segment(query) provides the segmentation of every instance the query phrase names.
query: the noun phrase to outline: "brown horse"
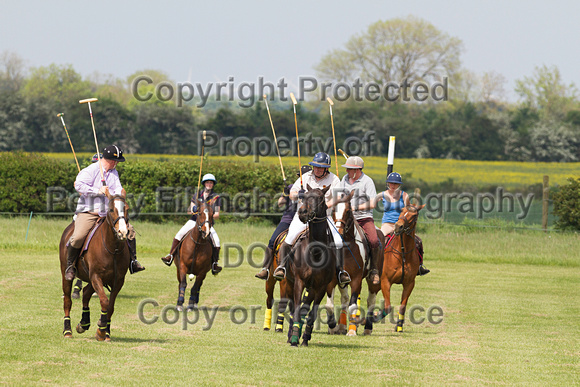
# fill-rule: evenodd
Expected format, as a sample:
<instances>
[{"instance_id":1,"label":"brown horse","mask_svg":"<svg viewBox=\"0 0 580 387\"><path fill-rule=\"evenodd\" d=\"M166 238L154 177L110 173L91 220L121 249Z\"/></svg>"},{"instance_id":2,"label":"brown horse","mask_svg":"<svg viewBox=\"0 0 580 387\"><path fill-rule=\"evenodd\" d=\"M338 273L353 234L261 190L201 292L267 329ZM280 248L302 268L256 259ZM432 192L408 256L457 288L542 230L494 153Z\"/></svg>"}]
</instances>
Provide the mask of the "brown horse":
<instances>
[{"instance_id":1,"label":"brown horse","mask_svg":"<svg viewBox=\"0 0 580 387\"><path fill-rule=\"evenodd\" d=\"M412 205L403 208L398 220L395 224L394 237L384 251L383 261L379 262L380 284L375 286L368 281L369 292L367 316L365 326L365 335L372 333L372 323L385 317L391 312L390 289L393 284L403 284L403 289L396 328L396 332L402 332L407 302L414 287L420 264L420 259L415 240L415 229L419 212L425 205L417 206ZM378 320L373 314L374 305L379 286L384 298L384 308Z\"/></svg>"},{"instance_id":2,"label":"brown horse","mask_svg":"<svg viewBox=\"0 0 580 387\"><path fill-rule=\"evenodd\" d=\"M188 309L190 311L196 308L199 301L199 295L200 289L208 271L211 271L212 257L212 243L209 237L211 228L213 224L213 209L211 205L204 201L197 199L197 215L195 227L185 235L177 249L175 255L175 259L177 271L177 279L179 283L179 292L176 309L182 311L183 307L185 292L187 285L187 274L196 275L195 281L190 294Z\"/></svg>"},{"instance_id":3,"label":"brown horse","mask_svg":"<svg viewBox=\"0 0 580 387\"><path fill-rule=\"evenodd\" d=\"M325 200L325 194L330 187L320 190L307 187L302 206L298 211L299 219L304 223L308 223L307 237L299 239L294 245L293 252L293 258L290 262L287 274L287 284L286 288L294 309L291 320L292 329L288 333L289 342L293 346L298 346L300 336L302 331L303 317L307 315L306 327L302 336L302 345L307 347L310 340L319 305L327 290L336 284L335 250L326 215L327 208ZM283 248L279 255L287 253Z\"/></svg>"},{"instance_id":4,"label":"brown horse","mask_svg":"<svg viewBox=\"0 0 580 387\"><path fill-rule=\"evenodd\" d=\"M275 286L278 281L273 276L269 276L266 282L265 289L267 294L266 305L267 307L264 320L264 325L263 329L267 331L271 329L272 311L274 303L274 294ZM286 289L287 287L287 280L285 277L280 283L280 300L278 304L277 311L278 313L276 323L275 332L283 332L284 318L284 313L288 304L288 297ZM274 250L272 253L274 257L269 268L269 273L273 273L277 266L278 266L279 246L283 241L286 236L288 231L286 230L279 234L274 243Z\"/></svg>"},{"instance_id":5,"label":"brown horse","mask_svg":"<svg viewBox=\"0 0 580 387\"><path fill-rule=\"evenodd\" d=\"M126 239L128 234L127 223L129 210L124 196L109 197L108 210L105 219L95 232L86 250L77 261L76 270L78 278L88 283L83 290L83 309L82 318L76 328L78 333L82 333L90 328L90 319L89 302L93 293L96 292L99 297L101 308L101 313L96 334L97 341L110 341L110 323L114 310L115 300L124 283L126 274L130 263L130 254ZM72 337L70 318L70 311L72 304L71 295L72 281L65 280L65 272L67 265L67 250L66 245L72 234L75 225L73 221L64 231L61 238L59 248L60 261L64 299L64 337ZM110 288L110 296L108 299L104 291L105 286Z\"/></svg>"},{"instance_id":6,"label":"brown horse","mask_svg":"<svg viewBox=\"0 0 580 387\"><path fill-rule=\"evenodd\" d=\"M337 201L334 214L336 227L343 239L344 245L343 249L345 270L349 273L351 280L350 285L351 295L349 299L347 287L339 288L341 295L341 317L337 327L334 315L334 288L328 297L326 305L328 316L329 333L333 334L337 333L341 334L346 333L346 320L347 312L349 317L348 336L356 336L356 332L359 321L357 317L357 301L361 292L363 280L368 273L368 267L365 263L365 257L368 256L370 247L366 242L366 238L364 232L355 220L352 208L351 201L354 191L343 197ZM377 232L382 246L384 246L384 237L382 233L379 229Z\"/></svg>"}]
</instances>

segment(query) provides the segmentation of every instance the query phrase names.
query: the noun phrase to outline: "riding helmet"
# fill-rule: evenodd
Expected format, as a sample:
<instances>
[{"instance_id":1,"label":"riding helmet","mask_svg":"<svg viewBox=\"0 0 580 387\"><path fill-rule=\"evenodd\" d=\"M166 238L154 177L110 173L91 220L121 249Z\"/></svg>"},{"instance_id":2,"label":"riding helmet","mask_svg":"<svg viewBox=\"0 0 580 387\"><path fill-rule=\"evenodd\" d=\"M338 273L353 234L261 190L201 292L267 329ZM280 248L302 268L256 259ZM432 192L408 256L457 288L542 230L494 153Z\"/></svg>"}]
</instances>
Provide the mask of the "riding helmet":
<instances>
[{"instance_id":1,"label":"riding helmet","mask_svg":"<svg viewBox=\"0 0 580 387\"><path fill-rule=\"evenodd\" d=\"M217 181L214 175L209 173L207 174L205 174L202 179L201 184L203 184L207 181L213 181L215 185L216 183L217 185Z\"/></svg>"},{"instance_id":2,"label":"riding helmet","mask_svg":"<svg viewBox=\"0 0 580 387\"><path fill-rule=\"evenodd\" d=\"M326 168L330 168L331 160L329 155L323 152L320 152L316 153L313 159L313 161L309 162L309 165L316 167Z\"/></svg>"},{"instance_id":3,"label":"riding helmet","mask_svg":"<svg viewBox=\"0 0 580 387\"><path fill-rule=\"evenodd\" d=\"M393 172L389 174L387 178L387 183L391 183L402 184L402 178L400 174L395 172Z\"/></svg>"},{"instance_id":4,"label":"riding helmet","mask_svg":"<svg viewBox=\"0 0 580 387\"><path fill-rule=\"evenodd\" d=\"M103 158L105 159L112 160L120 162L124 162L126 160L123 156L123 152L118 146L114 145L110 145L103 149Z\"/></svg>"},{"instance_id":5,"label":"riding helmet","mask_svg":"<svg viewBox=\"0 0 580 387\"><path fill-rule=\"evenodd\" d=\"M342 167L349 169L363 169L364 167L364 162L362 158L358 156L350 156L346 161L346 162Z\"/></svg>"}]
</instances>

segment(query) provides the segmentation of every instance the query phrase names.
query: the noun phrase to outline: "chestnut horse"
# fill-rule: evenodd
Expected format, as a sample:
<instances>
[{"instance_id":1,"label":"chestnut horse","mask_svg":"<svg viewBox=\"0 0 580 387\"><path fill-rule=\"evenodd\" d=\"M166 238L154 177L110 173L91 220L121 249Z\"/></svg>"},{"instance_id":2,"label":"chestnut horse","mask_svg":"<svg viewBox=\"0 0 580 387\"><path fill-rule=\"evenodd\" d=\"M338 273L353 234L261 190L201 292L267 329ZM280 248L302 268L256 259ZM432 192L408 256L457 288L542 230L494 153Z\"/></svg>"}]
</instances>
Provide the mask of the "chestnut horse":
<instances>
[{"instance_id":1,"label":"chestnut horse","mask_svg":"<svg viewBox=\"0 0 580 387\"><path fill-rule=\"evenodd\" d=\"M292 250L294 254L288 266L286 290L294 308L291 320L292 326L288 333L288 340L292 346L298 346L300 335L302 331L303 317L307 315L306 325L302 338L302 345L308 347L320 303L329 288L334 287L337 281L336 275L334 242L329 227L327 219L327 208L324 196L330 187L322 189L313 189L307 187L302 206L298 211L299 219L304 223L308 223L307 236L296 241ZM287 253L283 250L280 254Z\"/></svg>"},{"instance_id":2,"label":"chestnut horse","mask_svg":"<svg viewBox=\"0 0 580 387\"><path fill-rule=\"evenodd\" d=\"M97 341L110 341L110 323L114 310L115 300L124 283L126 274L130 263L130 254L126 239L128 234L127 224L129 211L124 196L109 197L108 210L105 219L95 232L85 252L77 259L76 266L77 277L88 284L83 289L82 301L83 305L82 319L76 327L77 333L82 333L90 328L90 319L89 302L94 292L98 295L101 307L101 313L96 334ZM59 251L64 299L64 337L72 337L70 318L70 311L72 304L71 295L72 281L65 280L65 272L67 265L67 249L66 245L72 234L75 224L73 221L63 232L59 246ZM105 285L110 288L110 295L107 299L104 289Z\"/></svg>"},{"instance_id":3,"label":"chestnut horse","mask_svg":"<svg viewBox=\"0 0 580 387\"><path fill-rule=\"evenodd\" d=\"M398 220L395 224L394 236L384 251L383 261L379 263L380 285L374 285L368 281L369 295L367 316L365 326L365 335L372 333L372 323L384 318L391 312L390 289L393 284L403 284L403 289L396 328L396 332L403 332L404 317L407 303L415 284L415 280L420 266L420 259L415 240L415 230L419 212L425 205L417 206L412 205L403 208ZM375 317L373 311L379 286L384 297L384 308L380 316Z\"/></svg>"},{"instance_id":4,"label":"chestnut horse","mask_svg":"<svg viewBox=\"0 0 580 387\"><path fill-rule=\"evenodd\" d=\"M190 311L196 308L199 301L199 292L207 273L211 270L212 260L212 243L209 237L211 228L213 224L213 209L211 205L204 201L197 199L196 225L184 236L177 249L175 255L175 259L177 271L177 279L179 283L179 292L176 309L182 311L183 307L185 292L187 285L187 274L192 274L196 276L195 281L190 294L188 309Z\"/></svg>"},{"instance_id":5,"label":"chestnut horse","mask_svg":"<svg viewBox=\"0 0 580 387\"><path fill-rule=\"evenodd\" d=\"M350 288L351 294L349 299L347 287L339 288L341 295L341 317L337 328L334 313L334 288L328 297L326 305L328 316L329 333L334 334L344 334L346 331L346 316L348 311L349 323L347 336L356 336L356 332L359 321L357 317L357 301L361 292L363 280L368 273L368 267L365 263L365 257L368 256L370 247L366 242L366 238L364 232L355 220L351 203L354 190L348 195L346 195L337 201L334 214L337 229L343 240L344 267L351 277ZM381 246L384 246L384 237L381 231L377 230L378 235ZM381 249L380 245L377 249Z\"/></svg>"},{"instance_id":6,"label":"chestnut horse","mask_svg":"<svg viewBox=\"0 0 580 387\"><path fill-rule=\"evenodd\" d=\"M272 309L274 305L274 294L275 286L278 281L272 276L269 275L265 285L265 290L267 294L266 305L267 309L266 310L263 329L267 331L271 329ZM280 300L278 304L277 311L278 313L276 323L275 332L283 332L284 318L284 313L288 304L288 297L286 289L287 287L287 280L285 277L280 283ZM278 265L279 247L287 235L288 229L279 234L274 243L274 250L272 253L274 257L269 268L269 273L273 273Z\"/></svg>"}]
</instances>

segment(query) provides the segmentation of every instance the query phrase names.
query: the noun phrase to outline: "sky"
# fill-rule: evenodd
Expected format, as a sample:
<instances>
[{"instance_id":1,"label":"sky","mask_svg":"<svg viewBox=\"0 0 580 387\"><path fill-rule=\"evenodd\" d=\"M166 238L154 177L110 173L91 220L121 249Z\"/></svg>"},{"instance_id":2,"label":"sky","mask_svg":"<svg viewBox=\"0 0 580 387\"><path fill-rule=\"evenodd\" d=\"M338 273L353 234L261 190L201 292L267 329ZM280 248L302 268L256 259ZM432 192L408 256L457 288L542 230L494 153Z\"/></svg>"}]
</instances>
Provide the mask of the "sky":
<instances>
[{"instance_id":1,"label":"sky","mask_svg":"<svg viewBox=\"0 0 580 387\"><path fill-rule=\"evenodd\" d=\"M412 15L425 19L440 30L463 41L464 49L461 57L462 67L477 74L492 71L502 74L508 81L505 87L508 100L518 100L513 90L515 80L532 76L536 66L557 66L565 83L580 86L580 1L495 0L483 1L305 1L156 1L28 1L2 0L0 10L0 52L11 51L21 57L29 67L70 64L81 75L88 76L96 72L124 79L140 70L149 69L162 70L173 82L209 83L224 82L234 77L234 83L257 82L258 78L274 83L283 77L291 86L297 86L299 77L316 76L314 66L331 50L342 47L353 35L363 33L373 22Z\"/></svg>"}]
</instances>

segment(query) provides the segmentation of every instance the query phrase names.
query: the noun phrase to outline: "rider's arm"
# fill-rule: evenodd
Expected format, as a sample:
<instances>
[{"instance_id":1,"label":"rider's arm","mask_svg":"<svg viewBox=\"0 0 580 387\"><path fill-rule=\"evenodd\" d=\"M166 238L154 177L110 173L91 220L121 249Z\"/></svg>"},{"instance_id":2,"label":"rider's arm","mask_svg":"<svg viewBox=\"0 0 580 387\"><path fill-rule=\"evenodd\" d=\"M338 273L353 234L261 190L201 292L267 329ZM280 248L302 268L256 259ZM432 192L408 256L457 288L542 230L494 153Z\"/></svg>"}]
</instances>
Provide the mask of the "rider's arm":
<instances>
[{"instance_id":1,"label":"rider's arm","mask_svg":"<svg viewBox=\"0 0 580 387\"><path fill-rule=\"evenodd\" d=\"M219 217L219 213L220 207L218 206L216 206L214 211L213 218L214 219L220 218Z\"/></svg>"}]
</instances>

